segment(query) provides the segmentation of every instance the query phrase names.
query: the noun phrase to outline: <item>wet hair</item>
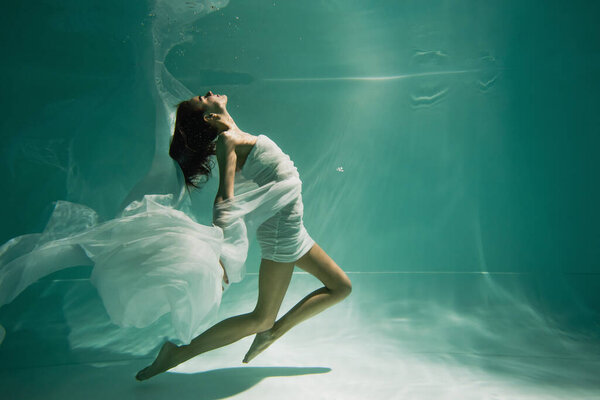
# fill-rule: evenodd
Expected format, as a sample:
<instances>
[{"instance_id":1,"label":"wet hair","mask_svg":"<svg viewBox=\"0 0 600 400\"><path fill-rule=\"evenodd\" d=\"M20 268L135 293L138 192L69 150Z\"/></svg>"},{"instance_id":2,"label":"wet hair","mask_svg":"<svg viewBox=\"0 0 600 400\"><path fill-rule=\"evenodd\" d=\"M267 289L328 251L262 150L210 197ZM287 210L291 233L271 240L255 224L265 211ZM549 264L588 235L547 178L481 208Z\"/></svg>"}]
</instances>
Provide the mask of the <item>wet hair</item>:
<instances>
[{"instance_id":1,"label":"wet hair","mask_svg":"<svg viewBox=\"0 0 600 400\"><path fill-rule=\"evenodd\" d=\"M198 188L203 184L207 182L211 175L211 171L214 166L214 161L210 157L216 154L216 145L215 140L218 135L218 131L203 119L203 112L187 100L179 103L177 107L175 126L169 149L169 156L175 160L181 168L185 179L186 186L192 186Z\"/></svg>"}]
</instances>

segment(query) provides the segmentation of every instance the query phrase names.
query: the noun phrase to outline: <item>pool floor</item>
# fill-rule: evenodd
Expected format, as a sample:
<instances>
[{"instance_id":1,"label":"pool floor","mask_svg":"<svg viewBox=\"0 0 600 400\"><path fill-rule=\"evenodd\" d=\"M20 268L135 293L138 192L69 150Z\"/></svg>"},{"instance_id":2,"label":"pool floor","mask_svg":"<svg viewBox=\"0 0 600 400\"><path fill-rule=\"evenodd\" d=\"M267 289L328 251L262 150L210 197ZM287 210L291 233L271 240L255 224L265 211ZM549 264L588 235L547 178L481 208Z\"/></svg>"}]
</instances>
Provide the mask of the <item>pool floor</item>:
<instances>
[{"instance_id":1,"label":"pool floor","mask_svg":"<svg viewBox=\"0 0 600 400\"><path fill-rule=\"evenodd\" d=\"M502 304L488 301L483 315L475 303L476 294L472 293L473 304L462 303L445 306L426 301L433 281L448 277L410 274L349 274L353 282L353 294L342 302L294 328L249 364L241 362L252 341L252 335L230 345L196 357L170 371L141 383L134 379L136 372L151 362L162 339L142 330L116 328L110 323L88 279L46 279L33 285L14 301L0 310L0 321L6 329L6 336L0 348L0 383L5 399L130 398L159 399L166 398L197 399L510 399L600 399L600 361L597 343L576 338L571 342L555 338L556 332L508 321ZM257 288L257 274L249 274L243 282L232 286L223 301L220 313L222 318L252 310ZM296 271L281 309L280 316L309 292L321 286L312 276ZM423 295L419 298L399 300L398 293L409 287ZM452 280L472 280L483 278L463 275ZM522 311L514 310L509 314L519 316ZM376 287L399 289L376 291Z\"/></svg>"}]
</instances>

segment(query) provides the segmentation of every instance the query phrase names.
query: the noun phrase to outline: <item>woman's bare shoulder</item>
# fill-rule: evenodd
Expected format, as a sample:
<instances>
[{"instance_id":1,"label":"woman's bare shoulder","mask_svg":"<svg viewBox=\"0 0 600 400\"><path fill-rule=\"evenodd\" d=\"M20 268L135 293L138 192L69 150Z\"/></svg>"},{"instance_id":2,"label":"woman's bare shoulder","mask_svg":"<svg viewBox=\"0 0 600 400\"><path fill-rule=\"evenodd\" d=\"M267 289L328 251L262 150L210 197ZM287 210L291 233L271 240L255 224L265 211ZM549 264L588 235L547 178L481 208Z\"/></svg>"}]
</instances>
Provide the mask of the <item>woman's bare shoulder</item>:
<instances>
[{"instance_id":1,"label":"woman's bare shoulder","mask_svg":"<svg viewBox=\"0 0 600 400\"><path fill-rule=\"evenodd\" d=\"M257 136L245 132L225 131L219 134L219 139L229 145L237 146L252 145L256 144Z\"/></svg>"},{"instance_id":2,"label":"woman's bare shoulder","mask_svg":"<svg viewBox=\"0 0 600 400\"><path fill-rule=\"evenodd\" d=\"M240 131L239 132L229 131L225 131L221 133L217 139L217 159L221 154L221 158L226 154L236 153L236 171L240 171L242 168L250 152L258 140L258 136L252 135L248 133Z\"/></svg>"}]
</instances>

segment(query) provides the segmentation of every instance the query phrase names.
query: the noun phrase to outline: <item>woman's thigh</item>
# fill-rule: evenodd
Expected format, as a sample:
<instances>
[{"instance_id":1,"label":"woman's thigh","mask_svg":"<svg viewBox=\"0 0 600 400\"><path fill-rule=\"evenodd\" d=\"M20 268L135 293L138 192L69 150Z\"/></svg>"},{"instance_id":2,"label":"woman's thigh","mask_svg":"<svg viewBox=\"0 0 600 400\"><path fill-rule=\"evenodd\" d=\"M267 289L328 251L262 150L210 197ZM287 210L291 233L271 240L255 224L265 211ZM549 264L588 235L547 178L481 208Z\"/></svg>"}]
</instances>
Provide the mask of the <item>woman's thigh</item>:
<instances>
[{"instance_id":1,"label":"woman's thigh","mask_svg":"<svg viewBox=\"0 0 600 400\"><path fill-rule=\"evenodd\" d=\"M257 304L254 313L263 320L275 321L283 299L288 288L294 268L294 263L285 263L269 260L262 258L259 271L259 291Z\"/></svg>"},{"instance_id":2,"label":"woman's thigh","mask_svg":"<svg viewBox=\"0 0 600 400\"><path fill-rule=\"evenodd\" d=\"M308 252L301 257L295 264L302 269L313 275L318 279L328 288L333 291L348 292L352 289L351 281L347 275L323 249L316 243L315 243Z\"/></svg>"}]
</instances>

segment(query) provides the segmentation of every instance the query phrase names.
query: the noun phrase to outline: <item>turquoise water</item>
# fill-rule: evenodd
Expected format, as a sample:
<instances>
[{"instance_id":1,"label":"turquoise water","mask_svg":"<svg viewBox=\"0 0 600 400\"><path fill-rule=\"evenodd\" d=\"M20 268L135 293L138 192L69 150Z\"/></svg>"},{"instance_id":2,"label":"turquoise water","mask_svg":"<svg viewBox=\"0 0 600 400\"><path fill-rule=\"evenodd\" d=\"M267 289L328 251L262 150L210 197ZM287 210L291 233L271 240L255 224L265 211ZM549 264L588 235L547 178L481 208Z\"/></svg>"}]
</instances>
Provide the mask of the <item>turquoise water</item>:
<instances>
[{"instance_id":1,"label":"turquoise water","mask_svg":"<svg viewBox=\"0 0 600 400\"><path fill-rule=\"evenodd\" d=\"M289 1L178 1L137 2L73 1L17 3L5 7L2 25L3 71L1 180L3 188L1 241L43 229L57 199L69 200L94 208L104 220L113 217L132 188L160 163L168 145L165 105L208 90L229 95L229 111L242 131L270 136L293 158L303 180L304 222L311 235L350 276L355 290L347 300L295 328L247 367L240 364L250 339L198 357L147 387L132 380L136 371L151 359L161 338L112 325L88 279L90 267L77 267L47 276L0 310L0 322L7 330L0 351L0 381L13 398L103 397L107 378L116 397L164 397L176 391L182 397L237 398L448 399L590 399L600 395L599 358L600 266L598 159L600 117L597 97L600 44L596 20L600 7L589 2L527 1L334 1L305 3ZM252 310L256 298L259 249L253 241L247 265L249 275L223 298L222 317ZM282 308L283 313L321 283L297 269ZM192 198L198 221L209 224L217 182L215 178Z\"/></svg>"}]
</instances>

